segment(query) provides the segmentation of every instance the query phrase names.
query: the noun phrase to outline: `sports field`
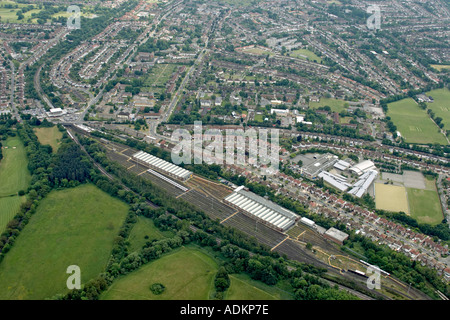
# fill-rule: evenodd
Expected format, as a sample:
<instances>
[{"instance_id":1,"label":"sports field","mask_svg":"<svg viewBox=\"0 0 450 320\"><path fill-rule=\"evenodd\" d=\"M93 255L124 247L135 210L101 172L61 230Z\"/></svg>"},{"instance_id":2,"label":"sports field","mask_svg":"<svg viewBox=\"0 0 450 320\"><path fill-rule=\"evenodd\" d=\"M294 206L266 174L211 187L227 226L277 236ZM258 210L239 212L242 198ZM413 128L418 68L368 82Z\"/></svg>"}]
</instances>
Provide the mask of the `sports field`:
<instances>
[{"instance_id":1,"label":"sports field","mask_svg":"<svg viewBox=\"0 0 450 320\"><path fill-rule=\"evenodd\" d=\"M3 154L4 158L0 161L0 197L16 194L21 190L26 190L30 182L31 176L27 168L28 162L24 146L19 137L11 137L2 142L3 146Z\"/></svg>"},{"instance_id":2,"label":"sports field","mask_svg":"<svg viewBox=\"0 0 450 320\"><path fill-rule=\"evenodd\" d=\"M67 292L66 281L70 275L66 273L67 267L71 265L78 265L81 270L81 281L82 285L103 271L110 257L114 240L128 212L128 205L108 195L93 185L84 185L74 188L51 192L40 204L28 224L22 231L11 250L6 255L0 266L0 300L19 299L41 299L50 298L55 295Z\"/></svg>"},{"instance_id":3,"label":"sports field","mask_svg":"<svg viewBox=\"0 0 450 320\"><path fill-rule=\"evenodd\" d=\"M388 111L387 115L392 119L398 130L404 138L406 142L411 143L425 144L430 143L438 143L442 145L447 145L447 141L443 134L439 132L439 128L429 117L426 111L421 109L412 98L408 98L388 104Z\"/></svg>"},{"instance_id":4,"label":"sports field","mask_svg":"<svg viewBox=\"0 0 450 320\"><path fill-rule=\"evenodd\" d=\"M408 214L409 210L407 194L406 188L402 186L398 186L380 183L375 183L375 200L376 208L382 210L397 212L404 212Z\"/></svg>"},{"instance_id":5,"label":"sports field","mask_svg":"<svg viewBox=\"0 0 450 320\"><path fill-rule=\"evenodd\" d=\"M407 188L408 196L410 207L410 213L411 217L415 218L419 223L425 223L433 225L440 223L444 218L442 210L438 193L436 189L435 182L433 179L426 179L426 189Z\"/></svg>"},{"instance_id":6,"label":"sports field","mask_svg":"<svg viewBox=\"0 0 450 320\"><path fill-rule=\"evenodd\" d=\"M435 117L442 117L444 125L444 129L449 130L450 126L450 90L446 88L441 89L433 90L426 93L427 96L431 96L435 102L427 103L428 108L432 110L435 114Z\"/></svg>"},{"instance_id":7,"label":"sports field","mask_svg":"<svg viewBox=\"0 0 450 320\"><path fill-rule=\"evenodd\" d=\"M28 161L26 155L25 149L21 141L18 137L11 137L2 143L4 144L3 154L4 158L0 162L0 234L4 231L9 221L11 221L18 212L21 204L25 201L25 197L20 197L16 194L21 190L26 190L30 181L31 177L27 167Z\"/></svg>"},{"instance_id":8,"label":"sports field","mask_svg":"<svg viewBox=\"0 0 450 320\"><path fill-rule=\"evenodd\" d=\"M310 107L314 109L316 109L320 107L329 106L332 112L340 112L346 110L346 101L332 98L321 98L319 102L310 102Z\"/></svg>"},{"instance_id":9,"label":"sports field","mask_svg":"<svg viewBox=\"0 0 450 320\"><path fill-rule=\"evenodd\" d=\"M55 127L46 127L33 129L39 141L42 145L49 145L53 148L53 152L56 153L60 145L60 139L61 141L63 135L61 131L59 131L57 126L53 126Z\"/></svg>"},{"instance_id":10,"label":"sports field","mask_svg":"<svg viewBox=\"0 0 450 320\"><path fill-rule=\"evenodd\" d=\"M268 50L265 50L260 48L254 47L256 48L250 48L243 50L243 52L257 55L261 55L268 56L266 55L273 56L274 54L274 53Z\"/></svg>"},{"instance_id":11,"label":"sports field","mask_svg":"<svg viewBox=\"0 0 450 320\"><path fill-rule=\"evenodd\" d=\"M445 69L450 69L450 65L429 65L439 71L441 71Z\"/></svg>"},{"instance_id":12,"label":"sports field","mask_svg":"<svg viewBox=\"0 0 450 320\"><path fill-rule=\"evenodd\" d=\"M311 51L306 49L298 49L291 52L290 55L292 57L298 58L311 61L314 62L321 63L321 58Z\"/></svg>"},{"instance_id":13,"label":"sports field","mask_svg":"<svg viewBox=\"0 0 450 320\"><path fill-rule=\"evenodd\" d=\"M116 280L107 291L102 294L100 298L103 300L206 300L210 298L210 294L214 291L214 278L219 266L212 258L202 251L193 247L183 247L168 254L153 262L148 263L137 270ZM160 283L164 285L166 289L162 294L158 295L153 294L149 288L153 283Z\"/></svg>"}]
</instances>

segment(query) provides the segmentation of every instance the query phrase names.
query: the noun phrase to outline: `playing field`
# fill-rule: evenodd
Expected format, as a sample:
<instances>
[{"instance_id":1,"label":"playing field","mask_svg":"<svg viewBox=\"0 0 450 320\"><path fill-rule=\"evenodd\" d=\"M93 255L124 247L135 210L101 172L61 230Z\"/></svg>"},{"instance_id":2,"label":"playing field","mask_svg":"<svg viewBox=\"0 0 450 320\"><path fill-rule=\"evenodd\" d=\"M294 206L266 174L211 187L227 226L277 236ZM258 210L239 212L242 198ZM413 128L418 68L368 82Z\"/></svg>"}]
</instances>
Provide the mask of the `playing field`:
<instances>
[{"instance_id":1,"label":"playing field","mask_svg":"<svg viewBox=\"0 0 450 320\"><path fill-rule=\"evenodd\" d=\"M3 154L4 158L0 161L0 197L15 194L21 190L26 190L30 181L31 176L27 168L28 162L24 146L19 137L11 137L2 142L3 146Z\"/></svg>"},{"instance_id":2,"label":"playing field","mask_svg":"<svg viewBox=\"0 0 450 320\"><path fill-rule=\"evenodd\" d=\"M254 47L256 48L250 48L243 50L243 52L258 55L263 55L268 56L266 55L273 56L274 54L274 53L268 50L265 50L260 48Z\"/></svg>"},{"instance_id":3,"label":"playing field","mask_svg":"<svg viewBox=\"0 0 450 320\"><path fill-rule=\"evenodd\" d=\"M436 189L435 183L433 179L426 179L426 189L407 188L408 196L410 207L410 213L411 217L415 218L419 223L427 223L433 225L440 223L444 218L442 210L438 193Z\"/></svg>"},{"instance_id":4,"label":"playing field","mask_svg":"<svg viewBox=\"0 0 450 320\"><path fill-rule=\"evenodd\" d=\"M18 213L21 204L25 199L25 197L20 197L16 194L21 190L26 190L30 182L31 176L27 168L28 161L26 155L25 149L21 141L18 137L11 137L2 143L4 147L3 152L4 157L0 162L0 234L4 231L7 224Z\"/></svg>"},{"instance_id":5,"label":"playing field","mask_svg":"<svg viewBox=\"0 0 450 320\"><path fill-rule=\"evenodd\" d=\"M68 266L75 265L80 267L82 285L103 271L110 257L114 240L128 212L128 206L117 199L111 197L93 185L84 185L74 188L51 192L40 204L28 224L22 231L11 250L6 254L4 260L0 264L0 300L17 299L41 299L50 298L57 294L68 292L66 282L69 276L66 272Z\"/></svg>"},{"instance_id":6,"label":"playing field","mask_svg":"<svg viewBox=\"0 0 450 320\"><path fill-rule=\"evenodd\" d=\"M33 129L39 141L42 145L49 145L53 148L53 152L56 153L60 145L60 139L61 141L63 135L61 131L59 131L57 126L53 126L55 127L46 127Z\"/></svg>"},{"instance_id":7,"label":"playing field","mask_svg":"<svg viewBox=\"0 0 450 320\"><path fill-rule=\"evenodd\" d=\"M344 110L346 110L346 101L332 98L321 98L319 102L310 102L310 107L314 109L316 109L320 107L329 106L332 112L340 112Z\"/></svg>"},{"instance_id":8,"label":"playing field","mask_svg":"<svg viewBox=\"0 0 450 320\"><path fill-rule=\"evenodd\" d=\"M429 65L439 71L441 71L445 69L450 69L450 65Z\"/></svg>"},{"instance_id":9,"label":"playing field","mask_svg":"<svg viewBox=\"0 0 450 320\"><path fill-rule=\"evenodd\" d=\"M321 58L311 51L306 49L299 49L291 52L290 55L292 57L298 58L311 61L314 62L320 63L322 62Z\"/></svg>"},{"instance_id":10,"label":"playing field","mask_svg":"<svg viewBox=\"0 0 450 320\"><path fill-rule=\"evenodd\" d=\"M388 104L388 112L387 114L392 120L397 127L397 129L408 143L417 143L421 144L432 143L439 143L443 145L447 145L447 141L443 134L439 132L439 128L429 117L426 111L421 109L413 99L408 98Z\"/></svg>"},{"instance_id":11,"label":"playing field","mask_svg":"<svg viewBox=\"0 0 450 320\"><path fill-rule=\"evenodd\" d=\"M135 271L116 280L111 286L100 298L103 300L205 300L209 299L210 295L214 290L214 278L218 268L217 263L209 256L198 249L191 247L183 247L172 252L153 262L147 264ZM153 294L149 288L153 283L160 283L164 285L166 289L162 294L158 295Z\"/></svg>"},{"instance_id":12,"label":"playing field","mask_svg":"<svg viewBox=\"0 0 450 320\"><path fill-rule=\"evenodd\" d=\"M426 93L427 96L431 96L435 102L427 103L428 108L432 110L435 114L435 117L441 117L444 124L444 129L449 130L450 126L450 90L446 88L441 89L433 90Z\"/></svg>"},{"instance_id":13,"label":"playing field","mask_svg":"<svg viewBox=\"0 0 450 320\"><path fill-rule=\"evenodd\" d=\"M409 210L407 194L406 188L402 186L398 186L385 184L381 183L375 183L375 200L376 208L382 210L397 212L404 212L408 214Z\"/></svg>"}]
</instances>

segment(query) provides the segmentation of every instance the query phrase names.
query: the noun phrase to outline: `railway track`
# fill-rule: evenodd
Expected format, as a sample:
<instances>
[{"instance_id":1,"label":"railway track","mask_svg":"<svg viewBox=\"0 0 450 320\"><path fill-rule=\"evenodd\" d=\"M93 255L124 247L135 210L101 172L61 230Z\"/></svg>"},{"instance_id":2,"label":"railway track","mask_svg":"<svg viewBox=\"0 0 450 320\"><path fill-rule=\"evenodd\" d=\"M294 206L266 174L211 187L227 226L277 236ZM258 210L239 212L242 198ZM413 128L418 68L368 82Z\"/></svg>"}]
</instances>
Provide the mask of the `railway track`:
<instances>
[{"instance_id":1,"label":"railway track","mask_svg":"<svg viewBox=\"0 0 450 320\"><path fill-rule=\"evenodd\" d=\"M142 173L141 176L161 186L165 183L168 192L173 196L182 198L187 201L193 204L203 211L212 219L218 221L224 221L222 224L235 228L252 237L262 244L272 248L281 255L286 255L289 259L305 263L324 268L330 273L358 283L358 276L343 272L317 258L312 256L312 252L308 252L298 243L292 239L286 239L287 235L259 223L253 219L227 206L217 199L208 194L194 189L183 193L170 184L161 179L158 181L156 176L149 174L144 166L130 163L130 156L137 151L131 148L115 143L109 144L107 155L110 159L119 163L137 174ZM343 254L318 235L309 232L308 238L326 250L331 250ZM414 297L391 288L391 290L407 298L413 299ZM115 179L102 168L98 169L109 178ZM373 298L359 292L359 296L369 300ZM385 299L390 299L389 297L377 291L377 295ZM221 212L217 210L219 207L228 208ZM193 231L197 231L197 227L191 226ZM99 142L106 147L106 144L100 142L98 138L94 138ZM344 286L340 286L348 290L354 290Z\"/></svg>"}]
</instances>

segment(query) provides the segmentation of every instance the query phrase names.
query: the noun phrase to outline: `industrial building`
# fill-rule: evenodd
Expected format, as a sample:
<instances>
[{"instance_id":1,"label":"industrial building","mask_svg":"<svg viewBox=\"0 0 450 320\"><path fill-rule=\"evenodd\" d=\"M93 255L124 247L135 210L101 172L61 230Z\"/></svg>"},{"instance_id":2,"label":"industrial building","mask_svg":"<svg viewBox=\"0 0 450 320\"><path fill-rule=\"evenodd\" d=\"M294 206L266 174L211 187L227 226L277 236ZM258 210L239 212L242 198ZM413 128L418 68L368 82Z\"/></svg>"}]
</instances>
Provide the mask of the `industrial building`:
<instances>
[{"instance_id":1,"label":"industrial building","mask_svg":"<svg viewBox=\"0 0 450 320\"><path fill-rule=\"evenodd\" d=\"M334 164L334 166L335 168L340 170L343 171L347 170L351 165L347 162L342 160L340 160Z\"/></svg>"},{"instance_id":2,"label":"industrial building","mask_svg":"<svg viewBox=\"0 0 450 320\"><path fill-rule=\"evenodd\" d=\"M176 179L183 181L185 181L191 177L192 177L192 172L176 165L147 153L142 151L140 151L132 156L135 161L142 165L147 166L153 169Z\"/></svg>"},{"instance_id":3,"label":"industrial building","mask_svg":"<svg viewBox=\"0 0 450 320\"><path fill-rule=\"evenodd\" d=\"M347 183L347 178L344 177L340 175L334 174L324 171L322 171L318 176L319 178L323 178L323 180L331 185L341 191L346 191L350 186L351 188L351 184Z\"/></svg>"},{"instance_id":4,"label":"industrial building","mask_svg":"<svg viewBox=\"0 0 450 320\"><path fill-rule=\"evenodd\" d=\"M303 217L300 219L300 223L301 222L306 225L310 227L314 227L315 223L315 222L305 217Z\"/></svg>"},{"instance_id":5,"label":"industrial building","mask_svg":"<svg viewBox=\"0 0 450 320\"><path fill-rule=\"evenodd\" d=\"M262 223L282 232L283 232L293 225L300 217L294 213L270 201L251 192L244 190L244 186L237 187L233 193L224 198L224 202L233 207L241 211L245 214L253 218Z\"/></svg>"},{"instance_id":6,"label":"industrial building","mask_svg":"<svg viewBox=\"0 0 450 320\"><path fill-rule=\"evenodd\" d=\"M378 174L378 172L374 170L368 170L363 174L353 186L353 187L348 193L353 195L359 198L365 193L372 183L376 178Z\"/></svg>"},{"instance_id":7,"label":"industrial building","mask_svg":"<svg viewBox=\"0 0 450 320\"><path fill-rule=\"evenodd\" d=\"M305 175L309 178L315 178L321 171L325 171L332 167L338 160L338 156L335 155L330 153L325 153L327 154L317 155L319 156L314 156L314 161L310 162L309 164L302 166L301 170L301 174Z\"/></svg>"},{"instance_id":8,"label":"industrial building","mask_svg":"<svg viewBox=\"0 0 450 320\"><path fill-rule=\"evenodd\" d=\"M376 168L373 162L369 160L365 160L353 166L349 169L351 171L359 176L363 174L367 171L369 170L373 170Z\"/></svg>"},{"instance_id":9,"label":"industrial building","mask_svg":"<svg viewBox=\"0 0 450 320\"><path fill-rule=\"evenodd\" d=\"M323 234L324 238L328 239L341 245L343 245L343 243L349 236L348 234L339 230L335 228L332 227L329 229Z\"/></svg>"}]
</instances>

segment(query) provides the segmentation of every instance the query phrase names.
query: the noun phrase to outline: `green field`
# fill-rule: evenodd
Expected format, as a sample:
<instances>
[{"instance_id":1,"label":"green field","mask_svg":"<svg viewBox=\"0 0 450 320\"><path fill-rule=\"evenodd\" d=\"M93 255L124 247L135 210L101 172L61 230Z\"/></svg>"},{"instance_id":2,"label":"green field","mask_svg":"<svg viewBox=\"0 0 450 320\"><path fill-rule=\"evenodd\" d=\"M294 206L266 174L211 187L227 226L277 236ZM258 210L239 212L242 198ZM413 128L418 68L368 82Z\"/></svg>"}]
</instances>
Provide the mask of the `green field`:
<instances>
[{"instance_id":1,"label":"green field","mask_svg":"<svg viewBox=\"0 0 450 320\"><path fill-rule=\"evenodd\" d=\"M59 148L60 144L60 140L61 140L63 135L61 131L60 132L58 128L59 127L56 126L52 127L46 127L33 129L39 141L42 145L50 145L52 148L54 153L56 153Z\"/></svg>"},{"instance_id":2,"label":"green field","mask_svg":"<svg viewBox=\"0 0 450 320\"><path fill-rule=\"evenodd\" d=\"M19 212L20 206L26 199L26 197L12 196L14 197L8 197L0 198L0 234L4 231L9 221L11 221L18 212Z\"/></svg>"},{"instance_id":3,"label":"green field","mask_svg":"<svg viewBox=\"0 0 450 320\"><path fill-rule=\"evenodd\" d=\"M430 103L427 103L428 108L432 110L435 114L435 117L442 117L444 125L444 129L449 130L450 126L450 90L446 88L434 90L425 93L429 96L433 97L434 102Z\"/></svg>"},{"instance_id":4,"label":"green field","mask_svg":"<svg viewBox=\"0 0 450 320\"><path fill-rule=\"evenodd\" d=\"M441 71L445 69L450 69L450 65L430 65L430 66L439 71Z\"/></svg>"},{"instance_id":5,"label":"green field","mask_svg":"<svg viewBox=\"0 0 450 320\"><path fill-rule=\"evenodd\" d=\"M243 50L244 53L248 53L256 55L261 55L268 56L266 55L273 56L274 54L274 53L268 50L263 50L265 49L254 47L256 48L250 48Z\"/></svg>"},{"instance_id":6,"label":"green field","mask_svg":"<svg viewBox=\"0 0 450 320\"><path fill-rule=\"evenodd\" d=\"M103 271L110 257L114 240L128 212L128 205L108 195L93 185L83 185L75 188L51 192L40 204L28 224L22 231L11 250L6 255L0 266L0 299L43 299L67 292L66 282L69 276L66 272L68 266L73 265L79 266L81 270L81 281L82 285Z\"/></svg>"},{"instance_id":7,"label":"green field","mask_svg":"<svg viewBox=\"0 0 450 320\"><path fill-rule=\"evenodd\" d=\"M408 200L410 209L410 213L411 217L415 219L420 223L425 223L433 225L439 224L444 218L442 210L438 193L435 184L434 180L426 179L426 189L421 189L407 188Z\"/></svg>"},{"instance_id":8,"label":"green field","mask_svg":"<svg viewBox=\"0 0 450 320\"><path fill-rule=\"evenodd\" d=\"M409 98L388 104L388 112L387 114L392 120L406 142L411 143L425 144L430 143L438 143L442 145L447 145L447 141L443 134L439 132L439 128L429 117L426 111L421 109L413 99Z\"/></svg>"},{"instance_id":9,"label":"green field","mask_svg":"<svg viewBox=\"0 0 450 320\"><path fill-rule=\"evenodd\" d=\"M11 137L2 143L4 147L3 152L4 157L0 162L0 233L4 231L7 224L18 213L21 204L25 199L25 197L20 197L16 194L21 190L26 190L31 180L31 176L27 168L28 162L24 146L18 137Z\"/></svg>"},{"instance_id":10,"label":"green field","mask_svg":"<svg viewBox=\"0 0 450 320\"><path fill-rule=\"evenodd\" d=\"M4 141L3 142L3 158L0 163L0 197L7 196L14 194L21 190L26 190L30 182L31 176L27 168L28 162L24 146L19 137L11 137Z\"/></svg>"},{"instance_id":11,"label":"green field","mask_svg":"<svg viewBox=\"0 0 450 320\"><path fill-rule=\"evenodd\" d=\"M311 61L314 62L320 63L322 62L321 58L311 51L306 49L299 49L292 51L290 54L291 57L298 58Z\"/></svg>"},{"instance_id":12,"label":"green field","mask_svg":"<svg viewBox=\"0 0 450 320\"><path fill-rule=\"evenodd\" d=\"M128 239L130 243L129 251L132 252L140 250L144 246L147 241L158 240L171 237L173 235L171 232L161 231L156 227L151 219L141 216L139 216L131 231Z\"/></svg>"},{"instance_id":13,"label":"green field","mask_svg":"<svg viewBox=\"0 0 450 320\"><path fill-rule=\"evenodd\" d=\"M205 300L209 299L211 294L214 290L214 278L219 266L211 257L200 250L193 247L183 247L168 254L153 262L148 263L137 270L116 280L107 291L102 294L100 298L103 300ZM161 283L166 287L165 291L159 295L154 295L149 288L153 283Z\"/></svg>"},{"instance_id":14,"label":"green field","mask_svg":"<svg viewBox=\"0 0 450 320\"><path fill-rule=\"evenodd\" d=\"M347 103L346 101L332 98L321 98L319 102L310 102L310 104L309 104L311 108L316 109L320 107L329 106L331 109L331 111L341 113L339 112L343 111L347 109Z\"/></svg>"},{"instance_id":15,"label":"green field","mask_svg":"<svg viewBox=\"0 0 450 320\"><path fill-rule=\"evenodd\" d=\"M280 300L293 299L290 295L287 294L277 287L273 286L269 286L261 282L256 281L251 279L248 275L238 274L234 274L229 276L231 281L230 287L228 288L225 299L230 300Z\"/></svg>"}]
</instances>

